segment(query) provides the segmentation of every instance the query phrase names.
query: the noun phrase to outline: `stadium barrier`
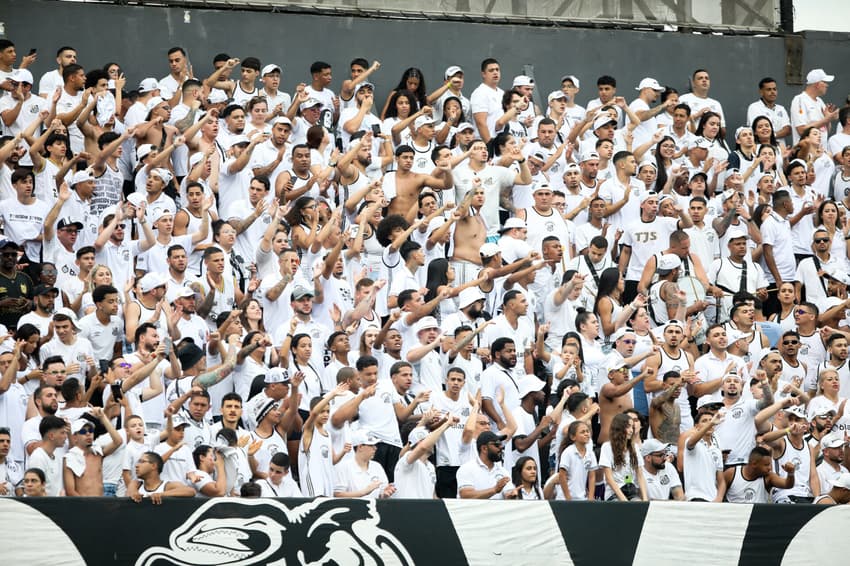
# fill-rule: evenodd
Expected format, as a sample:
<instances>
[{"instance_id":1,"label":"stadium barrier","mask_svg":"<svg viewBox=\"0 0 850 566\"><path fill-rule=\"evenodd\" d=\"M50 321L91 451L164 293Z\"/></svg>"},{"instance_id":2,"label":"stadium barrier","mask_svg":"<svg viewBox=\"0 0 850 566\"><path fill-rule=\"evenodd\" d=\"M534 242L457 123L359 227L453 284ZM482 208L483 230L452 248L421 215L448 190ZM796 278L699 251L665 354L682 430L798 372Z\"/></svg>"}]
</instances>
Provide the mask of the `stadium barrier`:
<instances>
[{"instance_id":1,"label":"stadium barrier","mask_svg":"<svg viewBox=\"0 0 850 566\"><path fill-rule=\"evenodd\" d=\"M157 506L146 500L139 505L127 499L89 498L41 498L37 499L0 499L0 530L5 564L62 566L124 564L140 566L250 565L433 565L578 565L679 564L731 566L841 564L850 556L850 506L745 505L665 502L637 503L541 502L446 500L421 501L346 499L167 499Z\"/></svg>"}]
</instances>

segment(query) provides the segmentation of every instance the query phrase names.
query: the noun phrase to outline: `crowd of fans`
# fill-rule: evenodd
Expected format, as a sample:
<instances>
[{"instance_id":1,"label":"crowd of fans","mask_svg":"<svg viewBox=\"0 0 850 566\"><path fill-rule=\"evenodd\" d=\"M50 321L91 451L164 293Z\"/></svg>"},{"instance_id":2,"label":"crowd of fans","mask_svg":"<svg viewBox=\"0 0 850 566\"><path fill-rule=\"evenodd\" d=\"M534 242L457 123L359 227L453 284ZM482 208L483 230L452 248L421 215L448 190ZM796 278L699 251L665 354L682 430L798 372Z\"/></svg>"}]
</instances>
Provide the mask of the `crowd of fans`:
<instances>
[{"instance_id":1,"label":"crowd of fans","mask_svg":"<svg viewBox=\"0 0 850 566\"><path fill-rule=\"evenodd\" d=\"M786 111L774 78L761 78L744 124L727 124L722 103L710 97L710 72L698 68L683 93L650 77L624 87L613 77L561 77L561 88L543 96L530 76L503 79L497 59L482 60L479 86L467 88L464 80L480 72L451 65L437 78L408 67L390 93L376 93L371 78L388 72L379 63L357 58L335 79L330 65L319 60L304 70L220 53L208 69L192 68L182 47L169 49L162 79L133 77L132 62L78 61L73 46L59 47L53 69L36 79L29 68L50 58L45 50L19 57L13 42L0 39L0 339L0 496L124 496L160 503L164 497L220 496L722 501L832 504L850 502L848 413L850 109L823 102L833 76L814 68ZM280 87L310 73L290 94Z\"/></svg>"}]
</instances>

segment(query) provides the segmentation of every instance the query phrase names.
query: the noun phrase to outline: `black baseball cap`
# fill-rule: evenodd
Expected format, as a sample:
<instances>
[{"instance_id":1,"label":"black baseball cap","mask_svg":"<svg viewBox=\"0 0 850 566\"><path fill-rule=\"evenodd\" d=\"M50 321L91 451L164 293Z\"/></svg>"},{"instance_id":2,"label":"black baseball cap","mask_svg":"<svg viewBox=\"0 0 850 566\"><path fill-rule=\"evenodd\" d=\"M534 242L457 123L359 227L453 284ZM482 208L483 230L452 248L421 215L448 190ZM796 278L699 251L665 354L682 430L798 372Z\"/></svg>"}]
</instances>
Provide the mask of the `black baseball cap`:
<instances>
[{"instance_id":1,"label":"black baseball cap","mask_svg":"<svg viewBox=\"0 0 850 566\"><path fill-rule=\"evenodd\" d=\"M485 431L478 437L477 442L477 448L479 449L483 446L492 442L498 441L499 442L504 442L508 436L504 435L498 435L490 431Z\"/></svg>"}]
</instances>

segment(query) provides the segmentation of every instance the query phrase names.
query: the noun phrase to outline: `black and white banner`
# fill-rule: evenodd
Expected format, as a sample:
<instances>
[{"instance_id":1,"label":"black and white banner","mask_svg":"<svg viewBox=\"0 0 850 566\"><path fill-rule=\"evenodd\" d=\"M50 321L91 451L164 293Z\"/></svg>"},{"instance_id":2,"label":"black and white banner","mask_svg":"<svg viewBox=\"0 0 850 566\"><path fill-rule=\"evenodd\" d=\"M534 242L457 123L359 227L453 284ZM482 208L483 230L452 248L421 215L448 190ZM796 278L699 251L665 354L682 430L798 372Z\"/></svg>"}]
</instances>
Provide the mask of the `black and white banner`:
<instances>
[{"instance_id":1,"label":"black and white banner","mask_svg":"<svg viewBox=\"0 0 850 566\"><path fill-rule=\"evenodd\" d=\"M105 498L0 499L0 537L4 565L61 566L123 564L139 566L193 566L444 565L637 565L641 564L734 565L845 565L850 557L850 506L743 505L663 502L644 504L490 501L382 501L351 499L282 500L268 499L166 499L162 506Z\"/></svg>"}]
</instances>

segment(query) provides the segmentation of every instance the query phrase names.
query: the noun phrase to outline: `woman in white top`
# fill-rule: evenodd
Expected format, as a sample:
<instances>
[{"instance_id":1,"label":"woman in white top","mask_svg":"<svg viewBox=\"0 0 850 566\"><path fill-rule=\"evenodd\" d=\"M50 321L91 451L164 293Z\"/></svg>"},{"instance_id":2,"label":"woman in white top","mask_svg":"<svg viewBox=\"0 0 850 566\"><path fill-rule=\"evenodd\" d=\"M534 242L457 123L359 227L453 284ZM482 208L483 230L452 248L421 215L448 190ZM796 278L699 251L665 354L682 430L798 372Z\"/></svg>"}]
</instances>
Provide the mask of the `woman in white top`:
<instances>
[{"instance_id":1,"label":"woman in white top","mask_svg":"<svg viewBox=\"0 0 850 566\"><path fill-rule=\"evenodd\" d=\"M319 217L317 207L317 201L311 197L303 196L297 199L290 210L284 217L291 227L290 237L293 245L301 259L304 254L313 247L320 229L319 222Z\"/></svg>"},{"instance_id":2,"label":"woman in white top","mask_svg":"<svg viewBox=\"0 0 850 566\"><path fill-rule=\"evenodd\" d=\"M729 153L729 149L726 143L721 136L721 119L719 114L709 111L704 114L700 119L695 134L696 136L705 138L711 144L708 149L708 157L713 157L716 163L727 160Z\"/></svg>"},{"instance_id":3,"label":"woman in white top","mask_svg":"<svg viewBox=\"0 0 850 566\"><path fill-rule=\"evenodd\" d=\"M794 312L797 306L794 282L783 282L778 289L778 298L781 308L780 313L771 314L768 320L779 324L782 332L793 330L797 327L794 316Z\"/></svg>"},{"instance_id":4,"label":"woman in white top","mask_svg":"<svg viewBox=\"0 0 850 566\"><path fill-rule=\"evenodd\" d=\"M386 116L382 123L381 130L383 134L391 135L394 149L403 144L409 144L412 138L412 134L409 128L419 111L419 106L413 93L407 90L399 90L394 93L389 100L386 110Z\"/></svg>"},{"instance_id":5,"label":"woman in white top","mask_svg":"<svg viewBox=\"0 0 850 566\"><path fill-rule=\"evenodd\" d=\"M628 414L621 413L614 416L610 424L609 435L610 440L602 445L599 460L599 466L602 470L605 480L605 498L609 501L632 501L637 500L648 501L648 493L642 467L638 459L637 451L633 441L634 428L632 420Z\"/></svg>"},{"instance_id":6,"label":"woman in white top","mask_svg":"<svg viewBox=\"0 0 850 566\"><path fill-rule=\"evenodd\" d=\"M81 309L84 315L92 314L96 308L92 299L92 292L96 287L104 285L112 285L113 281L111 269L107 266L102 264L97 264L89 273L88 281L86 287L86 291L82 297L81 304ZM118 298L119 305L117 315L119 318L123 318L123 299L120 292Z\"/></svg>"},{"instance_id":7,"label":"woman in white top","mask_svg":"<svg viewBox=\"0 0 850 566\"><path fill-rule=\"evenodd\" d=\"M512 482L517 488L517 499L524 500L543 500L543 495L539 485L537 464L533 458L529 456L523 456L517 460L512 470Z\"/></svg>"},{"instance_id":8,"label":"woman in white top","mask_svg":"<svg viewBox=\"0 0 850 566\"><path fill-rule=\"evenodd\" d=\"M271 128L266 122L268 118L268 102L264 96L257 96L250 99L246 106L246 111L249 119L244 128L244 134L250 138L255 132L267 133L271 134Z\"/></svg>"},{"instance_id":9,"label":"woman in white top","mask_svg":"<svg viewBox=\"0 0 850 566\"><path fill-rule=\"evenodd\" d=\"M299 412L305 421L308 416L310 399L322 396L321 383L321 377L318 371L310 363L313 347L310 335L303 333L293 335L292 330L297 322L294 317L290 331L284 339L280 348L281 367L290 368L294 371L303 373L304 377L300 387L301 399L299 405Z\"/></svg>"},{"instance_id":10,"label":"woman in white top","mask_svg":"<svg viewBox=\"0 0 850 566\"><path fill-rule=\"evenodd\" d=\"M818 377L817 395L812 398L807 408L808 414L815 415L819 413L821 409L825 408L836 412L836 416L833 421L833 431L846 430L850 421L850 407L847 407L846 398L839 395L841 386L838 372L833 369L823 369ZM843 414L837 412L844 407Z\"/></svg>"},{"instance_id":11,"label":"woman in white top","mask_svg":"<svg viewBox=\"0 0 850 566\"><path fill-rule=\"evenodd\" d=\"M837 203L832 200L826 200L820 204L814 217L814 225L826 229L830 236L831 240L830 254L834 257L840 259L842 269L846 268L848 256L847 251L847 237L850 232L850 222L841 223L839 219L839 212Z\"/></svg>"},{"instance_id":12,"label":"woman in white top","mask_svg":"<svg viewBox=\"0 0 850 566\"><path fill-rule=\"evenodd\" d=\"M743 178L747 195L751 192L757 193L757 204L772 203L772 193L780 186L787 186L787 181L779 166L777 153L774 147L767 144L759 145L756 151L756 158L748 168L742 171ZM762 182L763 176L772 178L772 183Z\"/></svg>"},{"instance_id":13,"label":"woman in white top","mask_svg":"<svg viewBox=\"0 0 850 566\"><path fill-rule=\"evenodd\" d=\"M599 280L596 301L594 307L594 312L597 316L606 342L613 333L627 322L628 316L632 309L624 309L620 302L621 295L624 289L624 280L618 268L612 267L604 270L601 274Z\"/></svg>"}]
</instances>

